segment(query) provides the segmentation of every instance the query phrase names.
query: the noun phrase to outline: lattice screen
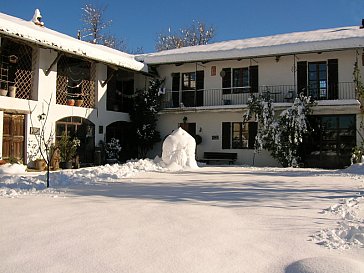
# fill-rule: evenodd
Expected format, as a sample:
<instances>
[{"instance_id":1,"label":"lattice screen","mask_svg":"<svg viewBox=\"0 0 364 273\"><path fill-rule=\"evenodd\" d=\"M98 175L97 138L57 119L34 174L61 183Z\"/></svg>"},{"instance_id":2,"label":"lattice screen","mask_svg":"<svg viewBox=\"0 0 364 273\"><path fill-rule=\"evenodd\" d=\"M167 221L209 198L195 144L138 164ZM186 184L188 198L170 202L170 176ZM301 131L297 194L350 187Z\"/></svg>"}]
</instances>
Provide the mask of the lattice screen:
<instances>
[{"instance_id":1,"label":"lattice screen","mask_svg":"<svg viewBox=\"0 0 364 273\"><path fill-rule=\"evenodd\" d=\"M95 107L95 64L79 59L70 57L62 56L58 63L57 88L56 103L58 104L67 105L67 101L70 99L76 99L74 100L83 99L82 107L92 108Z\"/></svg>"},{"instance_id":2,"label":"lattice screen","mask_svg":"<svg viewBox=\"0 0 364 273\"><path fill-rule=\"evenodd\" d=\"M6 79L8 86L14 85L16 88L16 98L25 99L31 99L32 90L33 82L33 51L32 47L12 39L4 38L1 45L1 62L3 67L6 66L9 72L8 79Z\"/></svg>"},{"instance_id":3,"label":"lattice screen","mask_svg":"<svg viewBox=\"0 0 364 273\"><path fill-rule=\"evenodd\" d=\"M31 71L18 69L15 74L15 85L17 89L16 90L16 98L25 99L31 99L31 94L33 79L33 72Z\"/></svg>"},{"instance_id":4,"label":"lattice screen","mask_svg":"<svg viewBox=\"0 0 364 273\"><path fill-rule=\"evenodd\" d=\"M57 104L66 105L67 105L67 99L68 87L67 89L68 83L68 78L67 76L57 75L57 81L56 102Z\"/></svg>"}]
</instances>

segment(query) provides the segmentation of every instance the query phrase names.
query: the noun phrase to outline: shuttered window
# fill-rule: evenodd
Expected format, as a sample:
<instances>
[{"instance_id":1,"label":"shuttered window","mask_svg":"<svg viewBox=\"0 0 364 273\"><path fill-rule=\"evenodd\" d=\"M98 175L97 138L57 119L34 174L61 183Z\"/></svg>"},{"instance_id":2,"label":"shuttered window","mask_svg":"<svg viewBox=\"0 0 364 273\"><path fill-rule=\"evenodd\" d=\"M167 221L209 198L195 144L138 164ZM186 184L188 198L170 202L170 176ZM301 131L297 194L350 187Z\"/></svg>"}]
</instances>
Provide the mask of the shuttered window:
<instances>
[{"instance_id":1,"label":"shuttered window","mask_svg":"<svg viewBox=\"0 0 364 273\"><path fill-rule=\"evenodd\" d=\"M257 132L257 122L249 122L245 123L241 122L222 122L222 149L254 149L255 139Z\"/></svg>"},{"instance_id":2,"label":"shuttered window","mask_svg":"<svg viewBox=\"0 0 364 273\"><path fill-rule=\"evenodd\" d=\"M253 93L258 92L258 66L249 66L251 67L237 68L223 68L221 74L222 78L222 82L223 94L240 93Z\"/></svg>"}]
</instances>

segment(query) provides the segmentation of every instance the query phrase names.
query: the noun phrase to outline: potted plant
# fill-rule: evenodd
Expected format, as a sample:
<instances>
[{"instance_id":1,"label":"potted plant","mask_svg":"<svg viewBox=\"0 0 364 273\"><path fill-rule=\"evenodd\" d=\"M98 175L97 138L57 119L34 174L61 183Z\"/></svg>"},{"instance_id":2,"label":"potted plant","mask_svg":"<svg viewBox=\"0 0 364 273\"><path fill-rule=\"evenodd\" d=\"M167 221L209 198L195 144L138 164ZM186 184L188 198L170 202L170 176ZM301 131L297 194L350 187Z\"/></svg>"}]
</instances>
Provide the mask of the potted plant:
<instances>
[{"instance_id":1,"label":"potted plant","mask_svg":"<svg viewBox=\"0 0 364 273\"><path fill-rule=\"evenodd\" d=\"M106 162L110 164L118 163L119 153L121 151L122 147L120 146L119 139L113 138L112 137L109 143L108 141L105 145L106 161Z\"/></svg>"},{"instance_id":2,"label":"potted plant","mask_svg":"<svg viewBox=\"0 0 364 273\"><path fill-rule=\"evenodd\" d=\"M59 141L58 146L60 154L61 161L59 166L63 169L68 169L72 168L72 160L75 156L77 151L77 149L80 145L80 142L78 138L75 138L71 139L71 137L64 132L62 135L61 139Z\"/></svg>"},{"instance_id":3,"label":"potted plant","mask_svg":"<svg viewBox=\"0 0 364 273\"><path fill-rule=\"evenodd\" d=\"M74 106L75 104L75 100L72 98L68 98L67 101L67 105L70 106Z\"/></svg>"},{"instance_id":4,"label":"potted plant","mask_svg":"<svg viewBox=\"0 0 364 273\"><path fill-rule=\"evenodd\" d=\"M41 171L45 170L46 166L46 164L45 160L41 158L37 158L34 162L34 168L37 170Z\"/></svg>"}]
</instances>

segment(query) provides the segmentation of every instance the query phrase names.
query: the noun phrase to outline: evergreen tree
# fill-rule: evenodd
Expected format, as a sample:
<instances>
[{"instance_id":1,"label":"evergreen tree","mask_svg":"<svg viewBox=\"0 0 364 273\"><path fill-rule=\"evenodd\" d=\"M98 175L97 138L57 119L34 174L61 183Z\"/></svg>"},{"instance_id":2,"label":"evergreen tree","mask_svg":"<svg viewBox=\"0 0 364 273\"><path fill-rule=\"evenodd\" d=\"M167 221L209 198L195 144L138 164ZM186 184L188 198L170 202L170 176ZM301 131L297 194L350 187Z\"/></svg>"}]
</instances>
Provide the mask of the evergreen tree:
<instances>
[{"instance_id":1,"label":"evergreen tree","mask_svg":"<svg viewBox=\"0 0 364 273\"><path fill-rule=\"evenodd\" d=\"M307 119L312 103L309 97L302 96L302 94L295 99L292 106L281 113L279 117L275 117L273 104L268 93L268 96L259 95L258 97L252 96L251 100L248 103L248 111L244 117L245 121L252 118L254 114L259 124L255 147L257 151L264 149L268 150L274 158L278 160L284 167L291 166L296 166L300 162L299 149L303 141L303 135L309 131L309 127Z\"/></svg>"},{"instance_id":2,"label":"evergreen tree","mask_svg":"<svg viewBox=\"0 0 364 273\"><path fill-rule=\"evenodd\" d=\"M135 130L135 135L136 141L138 148L138 154L140 158L145 158L148 152L153 146L156 142L160 141L160 133L156 130L157 120L157 114L160 109L159 89L162 83L163 82L157 79L154 79L150 81L149 89L145 90L138 90L135 95L133 107L130 113L130 118L133 123Z\"/></svg>"}]
</instances>

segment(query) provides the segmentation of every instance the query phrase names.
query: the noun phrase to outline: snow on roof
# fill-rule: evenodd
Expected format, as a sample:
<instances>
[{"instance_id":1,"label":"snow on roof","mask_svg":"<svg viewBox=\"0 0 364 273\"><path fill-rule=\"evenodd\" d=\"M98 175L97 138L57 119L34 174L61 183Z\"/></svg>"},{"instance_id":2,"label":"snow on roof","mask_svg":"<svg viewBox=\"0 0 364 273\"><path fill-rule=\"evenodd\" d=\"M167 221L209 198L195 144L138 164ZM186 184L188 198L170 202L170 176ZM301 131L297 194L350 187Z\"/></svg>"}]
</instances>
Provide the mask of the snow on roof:
<instances>
[{"instance_id":1,"label":"snow on roof","mask_svg":"<svg viewBox=\"0 0 364 273\"><path fill-rule=\"evenodd\" d=\"M195 46L169 50L153 53L140 55L136 58L148 64L153 64L200 61L244 58L266 56L290 54L302 52L325 51L364 47L364 29L360 29L357 25L353 27L335 28L303 32L299 32L262 37L239 40L235 40L215 43L206 45Z\"/></svg>"},{"instance_id":2,"label":"snow on roof","mask_svg":"<svg viewBox=\"0 0 364 273\"><path fill-rule=\"evenodd\" d=\"M14 37L49 48L72 54L77 55L101 62L137 71L142 71L147 72L147 66L142 63L135 60L134 56L105 46L89 43L58 32L35 24L31 21L26 21L15 17L0 13L0 34L3 34Z\"/></svg>"}]
</instances>

